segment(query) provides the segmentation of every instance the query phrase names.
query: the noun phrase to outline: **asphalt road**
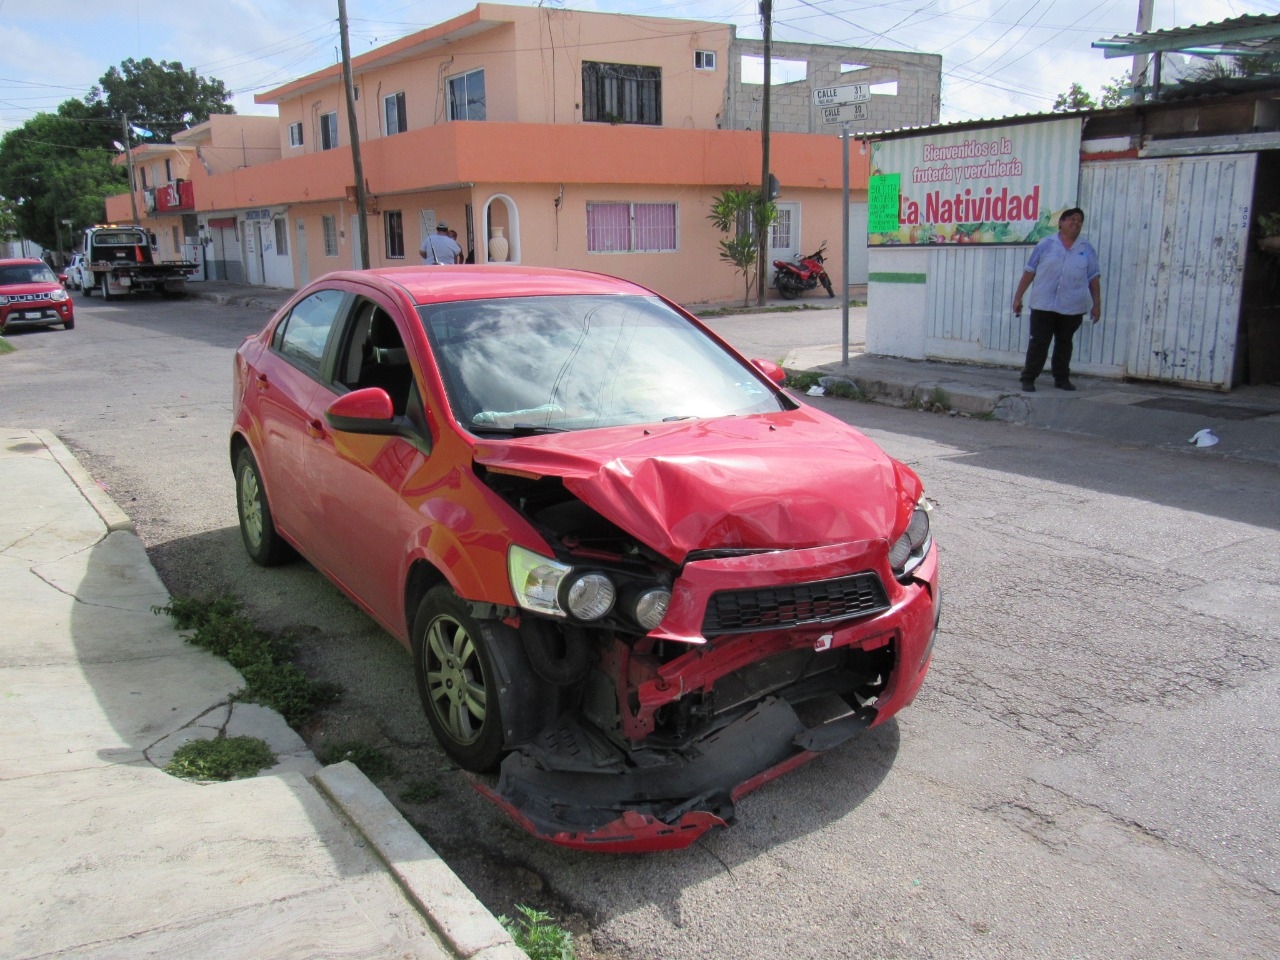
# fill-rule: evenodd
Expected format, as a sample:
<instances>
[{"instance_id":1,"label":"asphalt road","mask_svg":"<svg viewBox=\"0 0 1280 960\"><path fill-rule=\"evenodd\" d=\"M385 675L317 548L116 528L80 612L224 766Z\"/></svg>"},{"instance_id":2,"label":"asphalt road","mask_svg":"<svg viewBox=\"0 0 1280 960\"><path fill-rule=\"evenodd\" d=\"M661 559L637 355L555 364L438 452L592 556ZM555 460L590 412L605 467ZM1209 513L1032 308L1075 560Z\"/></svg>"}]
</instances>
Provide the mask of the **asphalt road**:
<instances>
[{"instance_id":1,"label":"asphalt road","mask_svg":"<svg viewBox=\"0 0 1280 960\"><path fill-rule=\"evenodd\" d=\"M943 628L923 693L899 718L742 800L739 823L678 854L622 857L573 853L532 840L480 797L436 749L418 705L407 654L304 563L266 572L250 565L239 542L227 450L231 350L266 314L201 302L80 300L77 329L14 334L16 353L0 357L0 422L54 430L134 519L161 576L173 593L235 592L265 626L297 632L308 671L344 685L344 699L306 733L317 750L354 740L386 749L398 770L381 785L484 902L499 914L522 902L544 907L586 932L581 957L764 960L780 958L1270 958L1280 954L1280 689L1276 649L1280 619L1280 480L1274 467L1110 445L1083 437L823 398L811 401L856 424L922 475L935 502L944 589ZM749 354L775 358L780 323L792 326L794 339L831 342L823 312L773 321L754 341L749 324L726 317L716 325ZM436 799L415 805L399 799L406 786L423 781L439 789Z\"/></svg>"}]
</instances>

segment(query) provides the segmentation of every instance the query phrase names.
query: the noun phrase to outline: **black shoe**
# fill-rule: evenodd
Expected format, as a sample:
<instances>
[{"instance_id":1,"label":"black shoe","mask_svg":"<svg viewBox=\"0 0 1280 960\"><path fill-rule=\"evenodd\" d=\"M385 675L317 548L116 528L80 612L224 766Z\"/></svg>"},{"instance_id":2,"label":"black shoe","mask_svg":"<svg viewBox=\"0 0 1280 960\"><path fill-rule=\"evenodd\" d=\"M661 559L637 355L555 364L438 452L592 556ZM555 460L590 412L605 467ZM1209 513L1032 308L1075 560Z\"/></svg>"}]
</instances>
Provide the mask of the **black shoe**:
<instances>
[{"instance_id":1,"label":"black shoe","mask_svg":"<svg viewBox=\"0 0 1280 960\"><path fill-rule=\"evenodd\" d=\"M1077 391L1075 385L1068 380L1066 380L1055 383L1055 388L1066 391Z\"/></svg>"},{"instance_id":2,"label":"black shoe","mask_svg":"<svg viewBox=\"0 0 1280 960\"><path fill-rule=\"evenodd\" d=\"M1025 381L1021 381L1021 390L1028 393L1035 392L1036 388L1033 382Z\"/></svg>"}]
</instances>

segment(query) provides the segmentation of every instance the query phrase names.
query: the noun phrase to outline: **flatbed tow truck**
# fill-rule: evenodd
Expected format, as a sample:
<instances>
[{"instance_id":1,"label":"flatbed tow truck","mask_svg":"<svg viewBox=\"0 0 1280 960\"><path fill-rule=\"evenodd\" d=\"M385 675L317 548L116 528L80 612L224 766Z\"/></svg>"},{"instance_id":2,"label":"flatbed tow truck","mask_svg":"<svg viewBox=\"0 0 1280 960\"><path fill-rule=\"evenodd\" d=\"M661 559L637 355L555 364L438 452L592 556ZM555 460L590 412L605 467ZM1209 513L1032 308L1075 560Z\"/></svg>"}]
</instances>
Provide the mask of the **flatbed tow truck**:
<instances>
[{"instance_id":1,"label":"flatbed tow truck","mask_svg":"<svg viewBox=\"0 0 1280 960\"><path fill-rule=\"evenodd\" d=\"M106 301L132 292L153 291L168 296L185 296L187 279L199 270L199 265L189 261L158 260L152 235L144 228L136 225L95 225L85 229L82 248L84 253L83 278L80 288L85 297L96 289Z\"/></svg>"}]
</instances>

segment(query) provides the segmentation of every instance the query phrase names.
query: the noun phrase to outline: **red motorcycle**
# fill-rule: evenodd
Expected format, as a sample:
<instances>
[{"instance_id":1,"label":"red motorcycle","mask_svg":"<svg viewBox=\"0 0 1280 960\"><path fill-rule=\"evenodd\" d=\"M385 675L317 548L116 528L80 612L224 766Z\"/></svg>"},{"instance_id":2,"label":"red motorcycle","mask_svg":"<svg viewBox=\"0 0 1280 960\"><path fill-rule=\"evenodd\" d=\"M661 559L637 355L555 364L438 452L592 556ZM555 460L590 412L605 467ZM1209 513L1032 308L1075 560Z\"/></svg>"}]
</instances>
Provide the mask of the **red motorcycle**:
<instances>
[{"instance_id":1,"label":"red motorcycle","mask_svg":"<svg viewBox=\"0 0 1280 960\"><path fill-rule=\"evenodd\" d=\"M777 269L773 281L779 293L785 299L795 299L805 291L812 289L821 283L830 297L834 297L834 291L824 266L825 243L815 254L807 256L797 256L794 262L775 260L773 265Z\"/></svg>"}]
</instances>

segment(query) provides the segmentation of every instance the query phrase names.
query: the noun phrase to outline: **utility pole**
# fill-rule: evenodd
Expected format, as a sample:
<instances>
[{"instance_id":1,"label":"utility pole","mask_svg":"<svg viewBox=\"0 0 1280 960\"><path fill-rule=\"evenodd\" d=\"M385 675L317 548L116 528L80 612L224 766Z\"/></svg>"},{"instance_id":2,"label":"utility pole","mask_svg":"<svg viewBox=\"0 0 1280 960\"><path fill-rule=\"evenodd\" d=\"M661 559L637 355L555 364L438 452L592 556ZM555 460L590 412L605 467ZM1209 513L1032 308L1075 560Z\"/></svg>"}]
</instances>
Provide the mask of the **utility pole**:
<instances>
[{"instance_id":1,"label":"utility pole","mask_svg":"<svg viewBox=\"0 0 1280 960\"><path fill-rule=\"evenodd\" d=\"M1139 102L1138 91L1140 87L1151 87L1151 78L1147 76L1150 65L1151 55L1147 54L1134 55L1131 72L1131 86L1134 92L1131 97L1131 102ZM1150 31L1153 20L1154 0L1138 0L1137 33L1145 33ZM1140 99L1149 99L1145 95Z\"/></svg>"},{"instance_id":2,"label":"utility pole","mask_svg":"<svg viewBox=\"0 0 1280 960\"><path fill-rule=\"evenodd\" d=\"M759 7L763 22L763 83L761 128L762 150L762 170L760 190L760 204L755 226L757 234L758 257L757 266L757 305L764 305L766 301L769 226L762 215L769 197L770 163L770 106L771 84L771 26L772 0L760 0Z\"/></svg>"},{"instance_id":3,"label":"utility pole","mask_svg":"<svg viewBox=\"0 0 1280 960\"><path fill-rule=\"evenodd\" d=\"M356 191L361 259L362 269L369 269L370 263L367 222L367 201L360 149L359 132L355 106L354 86L351 61L345 0L338 0L340 34L343 72Z\"/></svg>"},{"instance_id":4,"label":"utility pole","mask_svg":"<svg viewBox=\"0 0 1280 960\"><path fill-rule=\"evenodd\" d=\"M136 186L134 165L132 156L130 138L129 121L126 115L122 120L123 143L126 156L130 185L130 198L134 225L140 225L136 200Z\"/></svg>"}]
</instances>

